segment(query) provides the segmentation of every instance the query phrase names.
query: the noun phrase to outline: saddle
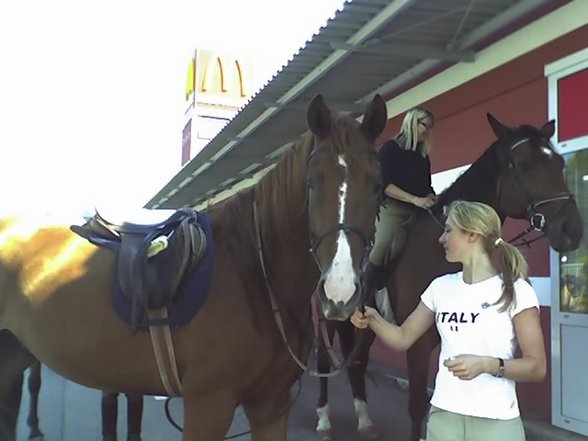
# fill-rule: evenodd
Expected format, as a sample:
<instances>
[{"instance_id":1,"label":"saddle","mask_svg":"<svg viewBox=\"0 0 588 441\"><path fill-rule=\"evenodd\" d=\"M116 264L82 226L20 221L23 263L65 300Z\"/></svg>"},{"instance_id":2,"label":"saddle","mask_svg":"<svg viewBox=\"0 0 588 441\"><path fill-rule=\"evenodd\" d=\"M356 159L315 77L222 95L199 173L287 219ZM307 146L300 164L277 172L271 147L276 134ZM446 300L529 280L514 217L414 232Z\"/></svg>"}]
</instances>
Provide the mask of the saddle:
<instances>
[{"instance_id":1,"label":"saddle","mask_svg":"<svg viewBox=\"0 0 588 441\"><path fill-rule=\"evenodd\" d=\"M200 260L206 249L206 236L197 222L198 214L195 210L186 207L176 210L142 210L140 214L152 217L149 222L141 221L118 221L108 220L97 211L83 226L73 225L69 228L95 245L109 248L117 254L116 273L122 291L132 304L132 325L145 324L148 310L159 310L171 304L183 280Z\"/></svg>"},{"instance_id":2,"label":"saddle","mask_svg":"<svg viewBox=\"0 0 588 441\"><path fill-rule=\"evenodd\" d=\"M83 226L73 225L69 228L95 245L108 248L116 254L115 287L117 283L123 294L131 302L131 324L135 329L148 327L156 361L162 383L169 396L182 396L182 387L175 356L168 312L184 281L206 253L207 243L206 235L198 221L198 212L188 207L175 210L142 210L141 215L152 217L149 222L118 221L108 220L97 211Z\"/></svg>"}]
</instances>

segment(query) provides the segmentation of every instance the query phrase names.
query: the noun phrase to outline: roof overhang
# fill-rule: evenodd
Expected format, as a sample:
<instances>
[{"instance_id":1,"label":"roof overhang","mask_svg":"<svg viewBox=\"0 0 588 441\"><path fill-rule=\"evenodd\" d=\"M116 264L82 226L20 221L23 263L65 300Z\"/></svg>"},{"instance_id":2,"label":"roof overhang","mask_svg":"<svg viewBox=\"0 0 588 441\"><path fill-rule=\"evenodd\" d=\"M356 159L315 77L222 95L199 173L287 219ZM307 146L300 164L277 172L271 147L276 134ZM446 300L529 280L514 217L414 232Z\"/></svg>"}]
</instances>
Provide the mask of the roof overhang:
<instances>
[{"instance_id":1,"label":"roof overhang","mask_svg":"<svg viewBox=\"0 0 588 441\"><path fill-rule=\"evenodd\" d=\"M185 205L201 207L215 203L256 182L306 130L306 106L316 94L321 93L331 109L360 114L376 92L388 99L389 116L393 116L423 101L405 96L408 92L453 69L461 69L461 77L452 81L464 82L491 69L492 63L503 62L490 49L528 26L559 13L567 13L572 21L579 14L571 8L585 8L588 3L558 0L354 0L345 5L279 73L262 89L249 102L201 152L187 164L145 206L149 208L177 208ZM543 25L552 32L566 32L549 23ZM548 38L543 31L539 38ZM558 20L559 26L574 26L564 24Z\"/></svg>"}]
</instances>

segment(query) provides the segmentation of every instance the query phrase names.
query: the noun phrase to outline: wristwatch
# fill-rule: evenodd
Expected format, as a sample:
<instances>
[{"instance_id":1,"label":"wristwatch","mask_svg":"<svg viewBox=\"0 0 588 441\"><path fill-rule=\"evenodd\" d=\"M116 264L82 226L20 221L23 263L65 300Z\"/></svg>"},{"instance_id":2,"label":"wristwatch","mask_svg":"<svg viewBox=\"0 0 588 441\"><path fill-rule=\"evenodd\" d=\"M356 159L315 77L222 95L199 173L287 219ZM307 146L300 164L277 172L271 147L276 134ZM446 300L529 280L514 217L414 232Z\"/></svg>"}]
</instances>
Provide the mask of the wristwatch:
<instances>
[{"instance_id":1,"label":"wristwatch","mask_svg":"<svg viewBox=\"0 0 588 441\"><path fill-rule=\"evenodd\" d=\"M505 368L504 361L502 358L498 358L499 363L499 367L497 372L495 375L495 377L499 378L503 378L505 373Z\"/></svg>"}]
</instances>

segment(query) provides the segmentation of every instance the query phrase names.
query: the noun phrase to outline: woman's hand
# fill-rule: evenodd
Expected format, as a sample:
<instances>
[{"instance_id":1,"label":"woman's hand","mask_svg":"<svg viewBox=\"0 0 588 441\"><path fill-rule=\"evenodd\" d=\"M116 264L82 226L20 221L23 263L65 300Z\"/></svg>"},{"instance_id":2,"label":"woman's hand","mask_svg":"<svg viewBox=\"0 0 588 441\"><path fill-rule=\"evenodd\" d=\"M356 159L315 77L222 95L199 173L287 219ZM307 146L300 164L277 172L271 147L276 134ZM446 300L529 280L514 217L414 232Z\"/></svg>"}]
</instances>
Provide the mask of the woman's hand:
<instances>
[{"instance_id":1,"label":"woman's hand","mask_svg":"<svg viewBox=\"0 0 588 441\"><path fill-rule=\"evenodd\" d=\"M376 321L382 318L376 309L366 306L365 309L365 314L358 310L357 309L350 319L353 325L360 329L367 329L371 322Z\"/></svg>"},{"instance_id":2,"label":"woman's hand","mask_svg":"<svg viewBox=\"0 0 588 441\"><path fill-rule=\"evenodd\" d=\"M413 205L423 209L427 209L431 207L435 204L435 198L430 196L422 197L417 197L415 196L412 201Z\"/></svg>"},{"instance_id":3,"label":"woman's hand","mask_svg":"<svg viewBox=\"0 0 588 441\"><path fill-rule=\"evenodd\" d=\"M482 373L488 373L488 361L489 357L472 355L467 354L463 354L444 360L443 365L455 376L462 380L470 380L475 378Z\"/></svg>"}]
</instances>

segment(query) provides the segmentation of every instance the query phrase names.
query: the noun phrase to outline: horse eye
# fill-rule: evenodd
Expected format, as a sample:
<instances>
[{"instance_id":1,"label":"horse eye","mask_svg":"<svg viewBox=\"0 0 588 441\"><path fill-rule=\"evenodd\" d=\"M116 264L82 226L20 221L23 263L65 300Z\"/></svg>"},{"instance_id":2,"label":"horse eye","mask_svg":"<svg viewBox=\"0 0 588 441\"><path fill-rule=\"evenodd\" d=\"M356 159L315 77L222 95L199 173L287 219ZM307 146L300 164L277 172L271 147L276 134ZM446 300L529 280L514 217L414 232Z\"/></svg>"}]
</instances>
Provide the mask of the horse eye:
<instances>
[{"instance_id":1,"label":"horse eye","mask_svg":"<svg viewBox=\"0 0 588 441\"><path fill-rule=\"evenodd\" d=\"M521 161L517 163L518 168L522 171L529 171L533 169L534 167L534 163L531 161Z\"/></svg>"}]
</instances>

